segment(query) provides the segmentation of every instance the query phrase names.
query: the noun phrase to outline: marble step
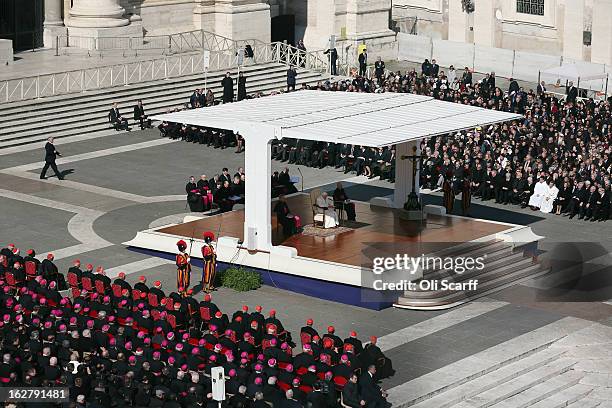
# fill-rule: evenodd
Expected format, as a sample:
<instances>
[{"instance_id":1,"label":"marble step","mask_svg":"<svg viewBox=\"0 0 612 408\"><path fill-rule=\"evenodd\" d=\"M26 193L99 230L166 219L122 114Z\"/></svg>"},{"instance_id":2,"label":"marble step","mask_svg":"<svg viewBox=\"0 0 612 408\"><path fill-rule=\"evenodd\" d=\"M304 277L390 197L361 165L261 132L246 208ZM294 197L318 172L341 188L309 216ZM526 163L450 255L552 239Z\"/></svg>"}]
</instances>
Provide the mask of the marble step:
<instances>
[{"instance_id":1,"label":"marble step","mask_svg":"<svg viewBox=\"0 0 612 408\"><path fill-rule=\"evenodd\" d=\"M549 379L544 382L537 385L511 397L493 406L492 408L527 408L532 407L542 401L552 396L557 395L564 391L577 385L583 374L575 371L569 371L558 376ZM585 392L581 395L585 395L589 392Z\"/></svg>"},{"instance_id":2,"label":"marble step","mask_svg":"<svg viewBox=\"0 0 612 408\"><path fill-rule=\"evenodd\" d=\"M455 405L455 408L487 408L495 405L527 390L543 383L552 378L567 372L576 364L576 360L562 357L552 362L528 372L498 386L491 388L460 403ZM578 377L572 385L578 382ZM512 407L516 408L522 407Z\"/></svg>"},{"instance_id":3,"label":"marble step","mask_svg":"<svg viewBox=\"0 0 612 408\"><path fill-rule=\"evenodd\" d=\"M415 408L447 408L452 406L481 393L552 362L563 356L564 351L548 348L507 364L490 373L486 373L465 383L417 404L412 406Z\"/></svg>"},{"instance_id":4,"label":"marble step","mask_svg":"<svg viewBox=\"0 0 612 408\"><path fill-rule=\"evenodd\" d=\"M575 384L536 403L530 406L533 408L549 408L578 407L586 408L589 407L593 407L597 405L584 404L584 400L593 389L593 387L581 384Z\"/></svg>"}]
</instances>

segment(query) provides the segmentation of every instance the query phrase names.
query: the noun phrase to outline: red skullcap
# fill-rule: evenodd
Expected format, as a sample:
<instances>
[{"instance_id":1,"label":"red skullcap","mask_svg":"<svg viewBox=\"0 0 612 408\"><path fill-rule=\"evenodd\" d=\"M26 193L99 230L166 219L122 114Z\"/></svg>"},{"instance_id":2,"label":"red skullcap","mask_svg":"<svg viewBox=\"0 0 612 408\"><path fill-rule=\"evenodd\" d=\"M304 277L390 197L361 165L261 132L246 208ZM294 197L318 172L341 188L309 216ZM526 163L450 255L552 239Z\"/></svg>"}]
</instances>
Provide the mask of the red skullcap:
<instances>
[{"instance_id":1,"label":"red skullcap","mask_svg":"<svg viewBox=\"0 0 612 408\"><path fill-rule=\"evenodd\" d=\"M311 325L313 325L314 321L313 323L313 319L308 319L306 322L306 324L310 326Z\"/></svg>"},{"instance_id":2,"label":"red skullcap","mask_svg":"<svg viewBox=\"0 0 612 408\"><path fill-rule=\"evenodd\" d=\"M33 249L28 249L26 253L28 254L26 255L31 255L35 252L34 251Z\"/></svg>"},{"instance_id":3,"label":"red skullcap","mask_svg":"<svg viewBox=\"0 0 612 408\"><path fill-rule=\"evenodd\" d=\"M247 305L243 305L242 308L243 311L246 312L250 309L248 307Z\"/></svg>"},{"instance_id":4,"label":"red skullcap","mask_svg":"<svg viewBox=\"0 0 612 408\"><path fill-rule=\"evenodd\" d=\"M271 309L269 313L270 315L271 316L275 316L276 314L276 312L273 308L272 311Z\"/></svg>"},{"instance_id":5,"label":"red skullcap","mask_svg":"<svg viewBox=\"0 0 612 408\"><path fill-rule=\"evenodd\" d=\"M183 240L179 240L176 245L179 246L184 246L186 247L187 245L185 241Z\"/></svg>"},{"instance_id":6,"label":"red skullcap","mask_svg":"<svg viewBox=\"0 0 612 408\"><path fill-rule=\"evenodd\" d=\"M258 305L255 307L255 309L257 312L261 312L262 310L262 306Z\"/></svg>"},{"instance_id":7,"label":"red skullcap","mask_svg":"<svg viewBox=\"0 0 612 408\"><path fill-rule=\"evenodd\" d=\"M118 275L118 278L123 279L125 279L126 275L124 272L120 272Z\"/></svg>"},{"instance_id":8,"label":"red skullcap","mask_svg":"<svg viewBox=\"0 0 612 408\"><path fill-rule=\"evenodd\" d=\"M47 258L48 260L52 260L54 259L54 255L52 253L48 253L50 254L47 254Z\"/></svg>"},{"instance_id":9,"label":"red skullcap","mask_svg":"<svg viewBox=\"0 0 612 408\"><path fill-rule=\"evenodd\" d=\"M86 265L87 270L91 270L93 269L93 265L90 263Z\"/></svg>"},{"instance_id":10,"label":"red skullcap","mask_svg":"<svg viewBox=\"0 0 612 408\"><path fill-rule=\"evenodd\" d=\"M156 286L161 286L161 282L159 280L154 282L154 286L158 287Z\"/></svg>"},{"instance_id":11,"label":"red skullcap","mask_svg":"<svg viewBox=\"0 0 612 408\"><path fill-rule=\"evenodd\" d=\"M372 336L370 337L370 341L372 344L376 344L377 340L377 337L376 336Z\"/></svg>"},{"instance_id":12,"label":"red skullcap","mask_svg":"<svg viewBox=\"0 0 612 408\"><path fill-rule=\"evenodd\" d=\"M81 263L82 262L78 259L75 259L73 262L74 265L80 265Z\"/></svg>"},{"instance_id":13,"label":"red skullcap","mask_svg":"<svg viewBox=\"0 0 612 408\"><path fill-rule=\"evenodd\" d=\"M334 333L335 332L335 328L332 326L328 326L327 330L329 334L330 333Z\"/></svg>"},{"instance_id":14,"label":"red skullcap","mask_svg":"<svg viewBox=\"0 0 612 408\"><path fill-rule=\"evenodd\" d=\"M141 282L145 282L146 281L146 277L143 275L142 274L139 278L140 283Z\"/></svg>"},{"instance_id":15,"label":"red skullcap","mask_svg":"<svg viewBox=\"0 0 612 408\"><path fill-rule=\"evenodd\" d=\"M222 317L222 313L219 311L218 310L215 314L216 319L217 318L221 318Z\"/></svg>"},{"instance_id":16,"label":"red skullcap","mask_svg":"<svg viewBox=\"0 0 612 408\"><path fill-rule=\"evenodd\" d=\"M210 302L211 300L211 296L210 294L206 294L204 298L205 301Z\"/></svg>"}]
</instances>

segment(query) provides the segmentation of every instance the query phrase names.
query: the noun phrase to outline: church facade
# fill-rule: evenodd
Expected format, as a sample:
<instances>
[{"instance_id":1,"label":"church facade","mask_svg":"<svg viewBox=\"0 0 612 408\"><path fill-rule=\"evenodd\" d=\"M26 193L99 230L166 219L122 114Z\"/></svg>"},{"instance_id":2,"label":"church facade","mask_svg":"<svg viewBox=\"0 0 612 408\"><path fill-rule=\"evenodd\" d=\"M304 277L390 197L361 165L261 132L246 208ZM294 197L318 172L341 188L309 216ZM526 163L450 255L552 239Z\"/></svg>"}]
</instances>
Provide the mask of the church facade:
<instances>
[{"instance_id":1,"label":"church facade","mask_svg":"<svg viewBox=\"0 0 612 408\"><path fill-rule=\"evenodd\" d=\"M40 16L30 31L38 31L40 39L33 47L53 47L58 36L67 36L89 38L151 36L173 34L203 29L235 40L246 39L256 39L264 42L283 41L293 44L302 39L310 50L327 48L331 34L338 40L345 40L349 42L364 42L380 49L386 47L392 49L396 34L390 29L391 0L43 0L7 0L17 4L31 2L39 4ZM26 15L28 10L14 11L14 6L5 26L14 26L19 20L19 15Z\"/></svg>"},{"instance_id":2,"label":"church facade","mask_svg":"<svg viewBox=\"0 0 612 408\"><path fill-rule=\"evenodd\" d=\"M565 58L604 64L612 64L612 0L393 0L393 13L394 19L410 27L413 33L434 38L536 53L540 54L561 55Z\"/></svg>"}]
</instances>

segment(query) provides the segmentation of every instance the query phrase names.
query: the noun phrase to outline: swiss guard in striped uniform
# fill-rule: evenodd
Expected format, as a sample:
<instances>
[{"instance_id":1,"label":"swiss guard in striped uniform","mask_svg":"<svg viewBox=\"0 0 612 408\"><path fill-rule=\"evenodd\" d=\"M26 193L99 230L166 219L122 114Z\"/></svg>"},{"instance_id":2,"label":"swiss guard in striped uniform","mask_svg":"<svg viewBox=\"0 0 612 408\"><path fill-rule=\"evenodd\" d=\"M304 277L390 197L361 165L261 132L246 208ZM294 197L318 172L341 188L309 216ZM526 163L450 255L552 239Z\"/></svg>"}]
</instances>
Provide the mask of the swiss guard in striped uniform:
<instances>
[{"instance_id":1,"label":"swiss guard in striped uniform","mask_svg":"<svg viewBox=\"0 0 612 408\"><path fill-rule=\"evenodd\" d=\"M187 243L183 240L177 241L177 245L179 252L176 256L177 276L177 285L178 293L182 296L186 296L190 283L191 268L189 255L185 252L187 247Z\"/></svg>"},{"instance_id":2,"label":"swiss guard in striped uniform","mask_svg":"<svg viewBox=\"0 0 612 408\"><path fill-rule=\"evenodd\" d=\"M202 287L205 292L209 292L215 288L213 287L216 273L216 254L215 249L212 244L215 237L213 233L208 231L203 234L205 244L202 248L202 255L204 263L203 269L202 282Z\"/></svg>"}]
</instances>

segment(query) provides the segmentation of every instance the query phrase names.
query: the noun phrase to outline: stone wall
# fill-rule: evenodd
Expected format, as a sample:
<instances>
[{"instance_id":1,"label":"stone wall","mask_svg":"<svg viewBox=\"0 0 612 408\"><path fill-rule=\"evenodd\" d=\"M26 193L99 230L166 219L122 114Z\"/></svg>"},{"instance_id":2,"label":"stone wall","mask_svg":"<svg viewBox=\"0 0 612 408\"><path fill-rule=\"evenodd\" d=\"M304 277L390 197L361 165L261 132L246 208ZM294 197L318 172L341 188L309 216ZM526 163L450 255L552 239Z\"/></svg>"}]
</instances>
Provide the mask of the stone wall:
<instances>
[{"instance_id":1,"label":"stone wall","mask_svg":"<svg viewBox=\"0 0 612 408\"><path fill-rule=\"evenodd\" d=\"M13 60L13 49L12 40L4 39L0 39L0 66L9 65L7 64L12 64Z\"/></svg>"}]
</instances>

